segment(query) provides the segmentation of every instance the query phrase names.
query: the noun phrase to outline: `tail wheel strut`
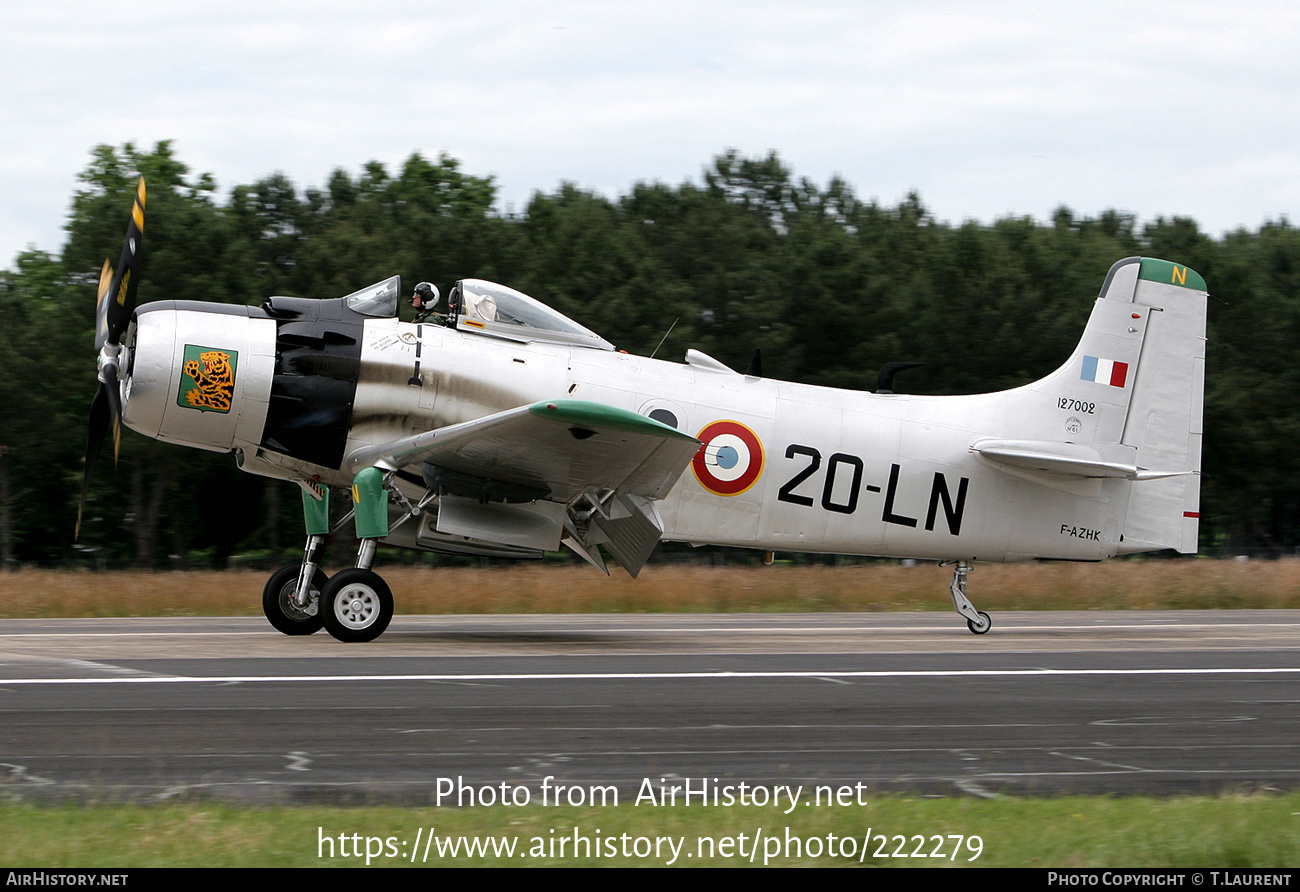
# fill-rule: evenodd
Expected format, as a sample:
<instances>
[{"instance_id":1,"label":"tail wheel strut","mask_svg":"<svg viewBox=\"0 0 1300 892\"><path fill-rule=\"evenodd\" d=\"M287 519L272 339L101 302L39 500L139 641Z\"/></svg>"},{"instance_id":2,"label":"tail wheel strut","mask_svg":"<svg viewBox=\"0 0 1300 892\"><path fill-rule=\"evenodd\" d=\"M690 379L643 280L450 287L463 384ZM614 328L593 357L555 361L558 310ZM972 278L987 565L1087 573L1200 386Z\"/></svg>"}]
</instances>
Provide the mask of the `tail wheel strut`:
<instances>
[{"instance_id":1,"label":"tail wheel strut","mask_svg":"<svg viewBox=\"0 0 1300 892\"><path fill-rule=\"evenodd\" d=\"M966 619L969 630L974 634L980 635L985 634L991 629L991 617L987 613L977 610L966 595L968 575L972 567L969 562L962 560L957 562L952 581L950 585L950 591L956 611Z\"/></svg>"}]
</instances>

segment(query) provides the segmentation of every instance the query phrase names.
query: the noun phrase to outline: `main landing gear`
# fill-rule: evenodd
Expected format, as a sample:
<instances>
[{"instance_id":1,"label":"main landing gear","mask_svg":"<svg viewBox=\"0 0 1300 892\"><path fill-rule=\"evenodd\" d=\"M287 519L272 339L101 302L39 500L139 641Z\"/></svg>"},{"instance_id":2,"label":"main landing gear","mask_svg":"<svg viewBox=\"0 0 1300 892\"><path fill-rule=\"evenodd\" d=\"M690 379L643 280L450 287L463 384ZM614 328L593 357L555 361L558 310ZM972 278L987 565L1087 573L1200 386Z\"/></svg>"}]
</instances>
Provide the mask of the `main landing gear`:
<instances>
[{"instance_id":1,"label":"main landing gear","mask_svg":"<svg viewBox=\"0 0 1300 892\"><path fill-rule=\"evenodd\" d=\"M953 579L950 585L950 590L956 611L966 619L969 630L973 633L979 635L987 633L991 628L991 618L987 613L977 610L966 596L967 582L967 577L971 569L971 563L960 559L956 564Z\"/></svg>"},{"instance_id":2,"label":"main landing gear","mask_svg":"<svg viewBox=\"0 0 1300 892\"><path fill-rule=\"evenodd\" d=\"M353 488L354 507L333 529L337 529L352 519L361 542L355 567L328 577L319 567L328 533L329 491L315 483L304 486L303 504L308 536L302 564L278 569L267 581L263 595L263 611L273 627L287 635L311 635L323 627L336 639L346 642L368 642L380 636L390 624L395 608L390 587L371 569L378 540L389 535L387 481L377 469L366 469L357 475ZM418 515L419 511L397 493L396 497L407 511L400 523Z\"/></svg>"},{"instance_id":3,"label":"main landing gear","mask_svg":"<svg viewBox=\"0 0 1300 892\"><path fill-rule=\"evenodd\" d=\"M394 612L394 603L390 588L381 577L370 569L375 549L374 539L363 539L355 568L344 570L332 576L322 589L320 600L324 626L331 635L340 641L359 643L374 640L387 629Z\"/></svg>"},{"instance_id":4,"label":"main landing gear","mask_svg":"<svg viewBox=\"0 0 1300 892\"><path fill-rule=\"evenodd\" d=\"M263 591L263 610L272 627L287 635L312 635L323 627L336 639L346 642L367 642L376 638L386 630L394 613L393 595L387 583L367 566L343 570L330 577L314 566L310 571L310 581L301 604L298 596L300 580L307 567L285 566L271 575ZM363 541L363 552L368 544L373 557L373 541Z\"/></svg>"}]
</instances>

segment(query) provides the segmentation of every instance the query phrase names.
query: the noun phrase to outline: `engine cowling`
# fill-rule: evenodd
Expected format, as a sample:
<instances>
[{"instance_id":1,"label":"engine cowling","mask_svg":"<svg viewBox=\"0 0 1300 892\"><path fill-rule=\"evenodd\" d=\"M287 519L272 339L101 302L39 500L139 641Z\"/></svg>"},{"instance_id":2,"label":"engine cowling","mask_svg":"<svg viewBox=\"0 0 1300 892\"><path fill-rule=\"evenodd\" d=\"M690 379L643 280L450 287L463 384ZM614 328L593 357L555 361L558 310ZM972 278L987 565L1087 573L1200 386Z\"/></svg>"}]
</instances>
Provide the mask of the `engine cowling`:
<instances>
[{"instance_id":1,"label":"engine cowling","mask_svg":"<svg viewBox=\"0 0 1300 892\"><path fill-rule=\"evenodd\" d=\"M122 422L132 429L160 440L217 452L254 448L261 442L268 411L275 362L276 323L257 308L184 301L163 301L140 306L126 338L122 387Z\"/></svg>"}]
</instances>

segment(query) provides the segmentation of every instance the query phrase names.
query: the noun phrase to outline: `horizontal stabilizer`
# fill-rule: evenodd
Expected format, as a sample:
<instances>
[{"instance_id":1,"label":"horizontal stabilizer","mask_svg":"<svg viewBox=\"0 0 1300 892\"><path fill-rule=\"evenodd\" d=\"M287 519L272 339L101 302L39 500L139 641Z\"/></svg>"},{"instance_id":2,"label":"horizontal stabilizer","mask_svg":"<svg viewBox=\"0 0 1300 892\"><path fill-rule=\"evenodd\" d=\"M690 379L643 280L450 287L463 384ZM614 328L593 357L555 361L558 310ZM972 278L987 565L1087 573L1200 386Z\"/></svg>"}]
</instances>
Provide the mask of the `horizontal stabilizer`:
<instances>
[{"instance_id":1,"label":"horizontal stabilizer","mask_svg":"<svg viewBox=\"0 0 1300 892\"><path fill-rule=\"evenodd\" d=\"M1135 464L1105 459L1097 448L1088 445L1064 442L1025 440L997 440L987 439L973 443L972 450L992 463L1022 470L1033 471L1061 476L1083 478L1119 478L1131 480L1157 479L1195 473L1189 470L1163 471L1138 468Z\"/></svg>"}]
</instances>

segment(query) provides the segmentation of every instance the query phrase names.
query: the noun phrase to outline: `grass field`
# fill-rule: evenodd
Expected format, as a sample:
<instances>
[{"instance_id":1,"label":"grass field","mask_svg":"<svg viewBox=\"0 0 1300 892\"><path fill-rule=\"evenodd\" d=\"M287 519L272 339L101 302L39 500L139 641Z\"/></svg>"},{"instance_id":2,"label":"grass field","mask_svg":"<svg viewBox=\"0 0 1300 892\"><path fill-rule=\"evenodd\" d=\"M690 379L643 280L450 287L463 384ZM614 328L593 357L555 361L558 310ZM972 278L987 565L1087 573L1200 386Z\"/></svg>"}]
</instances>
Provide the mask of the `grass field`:
<instances>
[{"instance_id":1,"label":"grass field","mask_svg":"<svg viewBox=\"0 0 1300 892\"><path fill-rule=\"evenodd\" d=\"M634 581L615 568L610 578L584 565L511 564L487 569L377 567L394 591L398 614L676 612L794 612L952 609L947 590L952 570L928 563L910 567L884 562L847 566L708 567L652 564ZM972 598L981 610L1300 608L1300 560L1256 561L1158 560L976 566L969 579ZM179 615L258 615L266 573L250 571L198 572L69 572L22 570L0 574L0 615L6 618Z\"/></svg>"},{"instance_id":2,"label":"grass field","mask_svg":"<svg viewBox=\"0 0 1300 892\"><path fill-rule=\"evenodd\" d=\"M998 801L877 796L861 807L801 809L788 816L778 808L696 806L654 810L623 804L616 807L432 808L244 808L212 803L78 808L0 804L0 865L77 867L367 866L366 851L374 853L369 866L646 866L765 865L936 867L1276 867L1300 865L1300 794L1240 797L1007 799ZM422 843L411 861L417 833L435 836L426 861ZM470 837L489 847L486 853L467 855L465 845ZM501 851L514 840L513 857Z\"/></svg>"}]
</instances>

